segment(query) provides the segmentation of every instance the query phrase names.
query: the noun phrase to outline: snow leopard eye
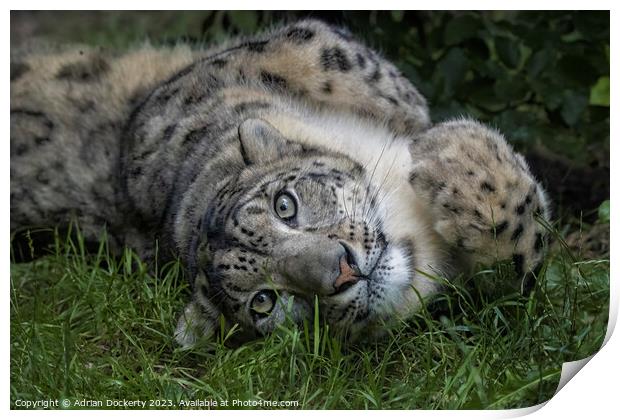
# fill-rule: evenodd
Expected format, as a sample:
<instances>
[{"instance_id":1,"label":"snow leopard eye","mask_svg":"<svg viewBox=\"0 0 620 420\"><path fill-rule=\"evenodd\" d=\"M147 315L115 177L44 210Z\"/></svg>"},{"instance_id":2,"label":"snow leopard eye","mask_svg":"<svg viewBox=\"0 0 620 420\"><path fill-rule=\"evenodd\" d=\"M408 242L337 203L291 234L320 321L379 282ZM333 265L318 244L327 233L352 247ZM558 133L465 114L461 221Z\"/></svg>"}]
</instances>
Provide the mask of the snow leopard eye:
<instances>
[{"instance_id":1,"label":"snow leopard eye","mask_svg":"<svg viewBox=\"0 0 620 420\"><path fill-rule=\"evenodd\" d=\"M276 298L275 293L271 290L262 290L255 295L252 300L250 306L251 310L258 315L266 316L270 313L273 308L275 304Z\"/></svg>"},{"instance_id":2,"label":"snow leopard eye","mask_svg":"<svg viewBox=\"0 0 620 420\"><path fill-rule=\"evenodd\" d=\"M281 219L285 220L289 220L295 217L297 213L297 207L294 199L289 193L283 192L276 196L274 203L274 208L276 213Z\"/></svg>"}]
</instances>

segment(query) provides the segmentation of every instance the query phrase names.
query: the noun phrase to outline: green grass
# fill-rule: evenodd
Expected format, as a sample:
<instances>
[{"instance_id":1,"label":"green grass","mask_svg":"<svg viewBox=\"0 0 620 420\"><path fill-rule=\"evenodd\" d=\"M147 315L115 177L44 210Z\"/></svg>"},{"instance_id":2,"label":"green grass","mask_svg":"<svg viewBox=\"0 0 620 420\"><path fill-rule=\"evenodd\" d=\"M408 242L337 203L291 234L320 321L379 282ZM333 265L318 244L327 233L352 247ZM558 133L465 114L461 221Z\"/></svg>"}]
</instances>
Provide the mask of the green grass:
<instances>
[{"instance_id":1,"label":"green grass","mask_svg":"<svg viewBox=\"0 0 620 420\"><path fill-rule=\"evenodd\" d=\"M600 349L606 330L609 298L609 260L579 260L560 244L548 257L533 293L528 296L513 295L490 299L475 285L501 280L501 274L492 270L481 271L461 287L455 286L412 319L402 323L381 341L347 346L331 336L327 327L301 328L285 326L273 336L235 348L228 347L224 336L195 350L182 350L171 340L176 320L190 294L178 263L156 268L157 275L152 275L130 250L112 258L104 241L97 252L88 255L82 242L57 236L52 254L29 263L11 264L11 407L18 400L57 399L86 400L160 400L175 407L182 400L230 401L281 401L298 401L297 408L367 409L408 409L509 408L530 406L549 399L557 386L562 362L583 358Z\"/></svg>"}]
</instances>

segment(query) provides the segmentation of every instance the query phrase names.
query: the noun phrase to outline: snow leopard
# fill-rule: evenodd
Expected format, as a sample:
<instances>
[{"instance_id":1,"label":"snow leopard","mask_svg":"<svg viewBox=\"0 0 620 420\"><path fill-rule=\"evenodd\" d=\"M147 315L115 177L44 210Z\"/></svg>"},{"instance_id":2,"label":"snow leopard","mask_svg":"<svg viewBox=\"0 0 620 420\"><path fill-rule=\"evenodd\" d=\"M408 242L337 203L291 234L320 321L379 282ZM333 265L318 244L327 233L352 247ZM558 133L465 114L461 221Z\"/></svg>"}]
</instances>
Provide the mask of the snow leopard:
<instances>
[{"instance_id":1,"label":"snow leopard","mask_svg":"<svg viewBox=\"0 0 620 420\"><path fill-rule=\"evenodd\" d=\"M11 52L10 212L12 232L42 226L65 227L75 219L87 240L97 240L105 231L113 248L130 247L145 260L180 260L191 283L192 297L180 316L173 336L186 348L214 336L221 328L235 329L241 342L271 333L288 319L301 324L318 313L331 328L353 338L375 336L397 320L408 318L444 287L438 278L448 279L482 264L508 259L514 270L514 287L519 288L543 259L550 211L545 192L522 158L498 131L466 117L432 124L427 101L396 66L342 28L314 20L303 20L208 48L155 47L147 43L120 53L90 46L20 47Z\"/></svg>"}]
</instances>

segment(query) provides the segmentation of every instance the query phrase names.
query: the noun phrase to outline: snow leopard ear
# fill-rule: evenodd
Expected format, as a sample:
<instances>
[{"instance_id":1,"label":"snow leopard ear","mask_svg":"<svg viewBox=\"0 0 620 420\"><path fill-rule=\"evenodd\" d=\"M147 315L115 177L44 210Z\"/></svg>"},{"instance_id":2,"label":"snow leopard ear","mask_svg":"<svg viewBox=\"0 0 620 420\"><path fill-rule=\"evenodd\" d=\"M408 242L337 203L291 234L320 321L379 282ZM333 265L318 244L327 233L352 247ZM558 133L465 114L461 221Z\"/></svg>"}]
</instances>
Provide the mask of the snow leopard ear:
<instances>
[{"instance_id":1,"label":"snow leopard ear","mask_svg":"<svg viewBox=\"0 0 620 420\"><path fill-rule=\"evenodd\" d=\"M268 163L279 159L302 151L301 145L295 144L287 141L284 137L273 125L262 119L255 118L253 119L248 119L241 123L238 130L239 134L241 154L245 163L248 165Z\"/></svg>"}]
</instances>

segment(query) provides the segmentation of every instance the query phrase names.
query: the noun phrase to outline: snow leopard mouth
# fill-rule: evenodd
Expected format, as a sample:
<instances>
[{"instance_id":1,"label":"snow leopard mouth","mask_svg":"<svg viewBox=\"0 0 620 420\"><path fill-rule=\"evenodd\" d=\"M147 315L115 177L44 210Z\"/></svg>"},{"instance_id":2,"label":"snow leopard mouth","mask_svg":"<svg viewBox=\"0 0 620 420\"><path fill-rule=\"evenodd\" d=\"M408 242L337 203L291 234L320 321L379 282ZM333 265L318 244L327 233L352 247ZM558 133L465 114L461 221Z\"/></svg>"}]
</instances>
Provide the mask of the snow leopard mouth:
<instances>
[{"instance_id":1,"label":"snow leopard mouth","mask_svg":"<svg viewBox=\"0 0 620 420\"><path fill-rule=\"evenodd\" d=\"M407 310L404 306L408 300L404 297L410 294L415 270L415 262L407 245L398 246L388 243L382 248L379 256L366 276L337 295L331 296L325 303L333 308L330 312L332 322L346 329L352 328L359 333L367 328L374 329L373 325L380 325L389 324Z\"/></svg>"},{"instance_id":2,"label":"snow leopard mouth","mask_svg":"<svg viewBox=\"0 0 620 420\"><path fill-rule=\"evenodd\" d=\"M373 274L380 264L388 246L387 244L382 247L377 258L372 266L364 272L360 270L360 266L354 253L348 244L341 242L341 244L345 250L346 254L346 263L344 266L350 269L355 273L352 278L342 284L337 286L335 292L329 295L331 297L336 296L345 292L361 281L372 282L373 280Z\"/></svg>"}]
</instances>

